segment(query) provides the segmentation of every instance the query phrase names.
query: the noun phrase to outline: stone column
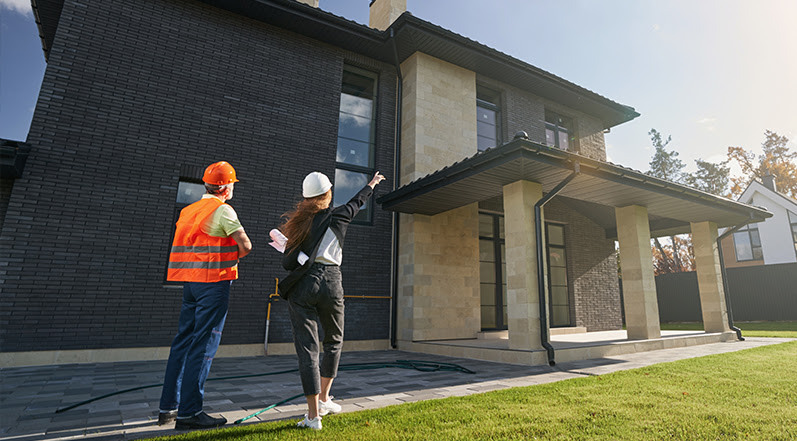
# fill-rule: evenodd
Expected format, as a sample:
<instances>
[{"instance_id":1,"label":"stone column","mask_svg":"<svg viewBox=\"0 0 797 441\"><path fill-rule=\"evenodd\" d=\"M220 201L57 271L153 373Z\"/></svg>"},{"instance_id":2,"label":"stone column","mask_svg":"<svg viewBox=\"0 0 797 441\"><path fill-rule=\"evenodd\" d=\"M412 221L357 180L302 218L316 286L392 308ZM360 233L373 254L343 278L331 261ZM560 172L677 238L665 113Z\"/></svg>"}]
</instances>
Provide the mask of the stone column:
<instances>
[{"instance_id":1,"label":"stone column","mask_svg":"<svg viewBox=\"0 0 797 441\"><path fill-rule=\"evenodd\" d=\"M731 331L728 324L727 309L724 294L718 250L716 241L718 236L716 223L706 221L706 222L691 223L692 240L694 251L704 328L706 332L726 332Z\"/></svg>"},{"instance_id":2,"label":"stone column","mask_svg":"<svg viewBox=\"0 0 797 441\"><path fill-rule=\"evenodd\" d=\"M504 211L505 217L508 329L510 349L542 349L540 338L541 332L538 287L538 277L543 277L537 273L536 242L534 224L534 204L542 198L542 187L539 183L527 181L517 181L503 187Z\"/></svg>"},{"instance_id":3,"label":"stone column","mask_svg":"<svg viewBox=\"0 0 797 441\"><path fill-rule=\"evenodd\" d=\"M629 339L651 339L660 338L661 334L654 273L650 240L650 232L648 215L645 207L634 205L623 207L616 207L615 211L620 255L624 304L627 332Z\"/></svg>"},{"instance_id":4,"label":"stone column","mask_svg":"<svg viewBox=\"0 0 797 441\"><path fill-rule=\"evenodd\" d=\"M480 329L480 301L478 215L478 204L470 204L437 215L405 214L400 215L399 244L398 337L400 341L475 338ZM477 153L476 119L476 88L475 73L422 53L415 53L403 62L402 136L400 184L404 185Z\"/></svg>"}]
</instances>

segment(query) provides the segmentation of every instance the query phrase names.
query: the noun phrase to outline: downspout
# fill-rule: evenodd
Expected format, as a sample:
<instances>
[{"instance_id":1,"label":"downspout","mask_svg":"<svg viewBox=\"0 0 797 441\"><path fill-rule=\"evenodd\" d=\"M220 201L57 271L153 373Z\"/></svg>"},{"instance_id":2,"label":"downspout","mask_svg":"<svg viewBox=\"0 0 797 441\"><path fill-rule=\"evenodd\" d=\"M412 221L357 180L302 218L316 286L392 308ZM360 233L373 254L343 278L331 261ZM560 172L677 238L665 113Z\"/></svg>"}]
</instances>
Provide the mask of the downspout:
<instances>
[{"instance_id":1,"label":"downspout","mask_svg":"<svg viewBox=\"0 0 797 441\"><path fill-rule=\"evenodd\" d=\"M728 322L730 329L736 332L738 341L742 341L746 340L742 336L740 329L734 326L732 313L732 309L727 280L727 273L724 261L721 241L749 223L749 221L738 225L728 230L717 238L717 243L723 288L728 318Z\"/></svg>"},{"instance_id":2,"label":"downspout","mask_svg":"<svg viewBox=\"0 0 797 441\"><path fill-rule=\"evenodd\" d=\"M400 164L401 156L401 125L403 82L399 61L394 30L391 26L389 35L391 40L397 77L397 86L395 136L393 190L397 190L399 183ZM399 213L394 211L393 216L392 264L391 309L391 323L390 342L393 349L397 349L397 340L398 280L399 244Z\"/></svg>"},{"instance_id":3,"label":"downspout","mask_svg":"<svg viewBox=\"0 0 797 441\"><path fill-rule=\"evenodd\" d=\"M549 342L548 324L547 319L546 286L543 255L544 251L543 246L543 240L541 212L542 207L549 201L580 173L580 163L576 161L573 168L573 173L568 176L542 198L534 205L536 246L538 293L539 297L540 319L540 333L542 346L546 349L548 358L548 363L551 367L555 365L555 355L553 346Z\"/></svg>"}]
</instances>

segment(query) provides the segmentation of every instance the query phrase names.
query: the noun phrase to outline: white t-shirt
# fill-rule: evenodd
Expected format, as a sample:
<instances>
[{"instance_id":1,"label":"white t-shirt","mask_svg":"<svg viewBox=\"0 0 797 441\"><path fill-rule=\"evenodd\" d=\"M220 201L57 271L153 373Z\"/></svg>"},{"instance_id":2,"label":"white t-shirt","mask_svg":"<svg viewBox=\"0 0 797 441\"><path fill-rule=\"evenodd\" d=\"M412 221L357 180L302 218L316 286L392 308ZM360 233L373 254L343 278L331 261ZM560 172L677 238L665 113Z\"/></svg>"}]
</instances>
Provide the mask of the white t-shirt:
<instances>
[{"instance_id":1,"label":"white t-shirt","mask_svg":"<svg viewBox=\"0 0 797 441\"><path fill-rule=\"evenodd\" d=\"M327 265L341 265L342 261L342 249L336 236L331 229L327 229L324 236L321 241L315 261Z\"/></svg>"}]
</instances>

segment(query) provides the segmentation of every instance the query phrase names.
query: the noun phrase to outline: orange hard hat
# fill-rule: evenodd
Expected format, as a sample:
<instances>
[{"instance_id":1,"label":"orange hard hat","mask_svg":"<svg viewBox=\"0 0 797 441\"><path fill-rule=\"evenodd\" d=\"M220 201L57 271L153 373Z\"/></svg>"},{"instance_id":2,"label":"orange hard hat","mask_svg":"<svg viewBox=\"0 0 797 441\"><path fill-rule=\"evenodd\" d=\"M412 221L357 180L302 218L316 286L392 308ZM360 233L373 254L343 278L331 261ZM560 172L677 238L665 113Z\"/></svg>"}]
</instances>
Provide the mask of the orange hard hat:
<instances>
[{"instance_id":1,"label":"orange hard hat","mask_svg":"<svg viewBox=\"0 0 797 441\"><path fill-rule=\"evenodd\" d=\"M205 183L220 186L240 181L236 178L236 173L233 167L227 162L222 161L211 164L207 167L204 173L203 180Z\"/></svg>"}]
</instances>

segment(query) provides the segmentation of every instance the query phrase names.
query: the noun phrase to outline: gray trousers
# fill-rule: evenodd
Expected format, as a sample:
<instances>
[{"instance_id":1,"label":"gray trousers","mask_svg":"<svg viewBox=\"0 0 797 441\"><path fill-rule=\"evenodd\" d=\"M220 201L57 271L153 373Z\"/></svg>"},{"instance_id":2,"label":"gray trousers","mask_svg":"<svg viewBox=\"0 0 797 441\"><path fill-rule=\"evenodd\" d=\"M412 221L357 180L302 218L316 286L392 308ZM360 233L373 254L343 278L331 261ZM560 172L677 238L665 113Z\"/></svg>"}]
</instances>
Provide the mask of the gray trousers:
<instances>
[{"instance_id":1,"label":"gray trousers","mask_svg":"<svg viewBox=\"0 0 797 441\"><path fill-rule=\"evenodd\" d=\"M344 317L344 302L340 266L331 266L315 263L297 284L288 300L289 309L295 347L298 358L301 381L305 395L320 394L320 377L335 378L337 373L343 341ZM319 367L319 351L318 321L324 332L323 345L324 354Z\"/></svg>"}]
</instances>

